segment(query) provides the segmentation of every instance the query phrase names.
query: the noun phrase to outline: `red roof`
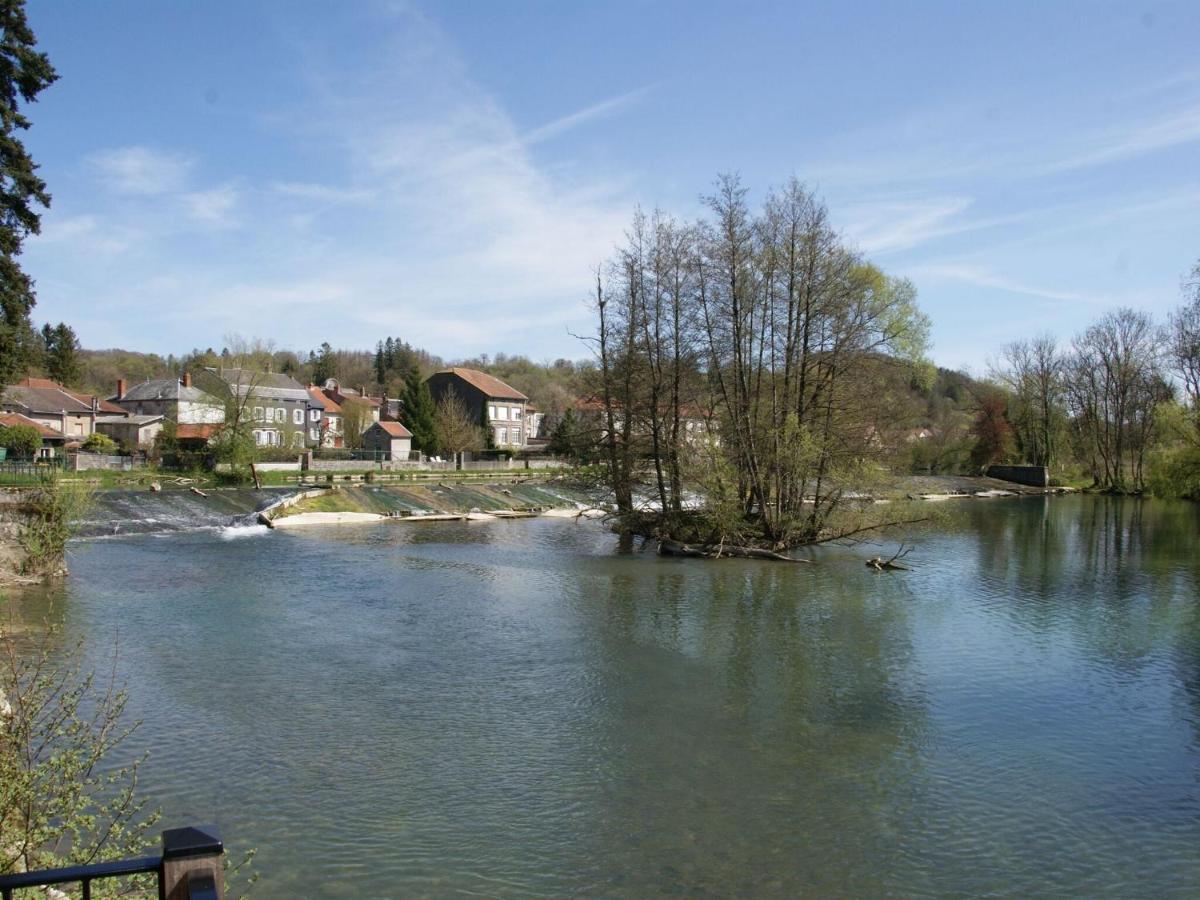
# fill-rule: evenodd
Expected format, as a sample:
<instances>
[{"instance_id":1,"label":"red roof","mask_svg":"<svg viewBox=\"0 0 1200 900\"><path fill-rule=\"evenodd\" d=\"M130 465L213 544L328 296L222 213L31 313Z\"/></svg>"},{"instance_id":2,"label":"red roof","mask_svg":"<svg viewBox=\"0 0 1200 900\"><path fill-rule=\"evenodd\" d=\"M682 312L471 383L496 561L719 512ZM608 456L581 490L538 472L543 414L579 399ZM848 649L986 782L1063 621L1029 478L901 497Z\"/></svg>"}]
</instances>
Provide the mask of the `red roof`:
<instances>
[{"instance_id":1,"label":"red roof","mask_svg":"<svg viewBox=\"0 0 1200 900\"><path fill-rule=\"evenodd\" d=\"M412 433L399 422L389 421L382 421L375 423L393 438L412 438Z\"/></svg>"},{"instance_id":2,"label":"red roof","mask_svg":"<svg viewBox=\"0 0 1200 900\"><path fill-rule=\"evenodd\" d=\"M221 426L217 424L178 424L176 432L176 438L182 440L210 440Z\"/></svg>"},{"instance_id":3,"label":"red roof","mask_svg":"<svg viewBox=\"0 0 1200 900\"><path fill-rule=\"evenodd\" d=\"M494 376L477 370L457 367L453 367L438 374L453 374L480 390L490 398L518 400L528 400L527 396Z\"/></svg>"},{"instance_id":4,"label":"red roof","mask_svg":"<svg viewBox=\"0 0 1200 900\"><path fill-rule=\"evenodd\" d=\"M41 424L19 413L0 414L0 425L7 426L28 426L36 428L43 439L65 439L65 435L59 431Z\"/></svg>"},{"instance_id":5,"label":"red roof","mask_svg":"<svg viewBox=\"0 0 1200 900\"><path fill-rule=\"evenodd\" d=\"M340 414L342 411L340 406L333 398L332 391L326 391L316 386L310 385L307 389L310 396L322 406L326 413L333 414Z\"/></svg>"}]
</instances>

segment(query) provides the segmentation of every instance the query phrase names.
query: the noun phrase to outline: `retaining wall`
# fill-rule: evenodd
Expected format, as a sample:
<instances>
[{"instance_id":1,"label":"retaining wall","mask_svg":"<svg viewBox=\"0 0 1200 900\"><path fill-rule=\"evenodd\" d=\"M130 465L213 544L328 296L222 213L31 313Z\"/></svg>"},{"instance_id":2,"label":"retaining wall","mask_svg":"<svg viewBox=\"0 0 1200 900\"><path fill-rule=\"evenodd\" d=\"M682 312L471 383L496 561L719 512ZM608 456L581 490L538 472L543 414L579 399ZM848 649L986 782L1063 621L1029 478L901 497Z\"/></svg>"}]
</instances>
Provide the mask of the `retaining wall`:
<instances>
[{"instance_id":1,"label":"retaining wall","mask_svg":"<svg viewBox=\"0 0 1200 900\"><path fill-rule=\"evenodd\" d=\"M1038 466L993 465L986 470L986 476L998 479L1035 487L1050 487L1049 467Z\"/></svg>"}]
</instances>

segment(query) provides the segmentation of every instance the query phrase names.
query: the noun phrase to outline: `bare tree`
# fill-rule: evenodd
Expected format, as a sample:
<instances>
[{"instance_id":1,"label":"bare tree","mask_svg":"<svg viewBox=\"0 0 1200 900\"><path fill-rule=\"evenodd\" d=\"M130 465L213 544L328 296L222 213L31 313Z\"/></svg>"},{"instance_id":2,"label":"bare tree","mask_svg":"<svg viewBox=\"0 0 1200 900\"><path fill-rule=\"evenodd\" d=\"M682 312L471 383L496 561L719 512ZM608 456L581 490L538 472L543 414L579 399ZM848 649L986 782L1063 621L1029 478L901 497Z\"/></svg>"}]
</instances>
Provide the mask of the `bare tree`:
<instances>
[{"instance_id":1,"label":"bare tree","mask_svg":"<svg viewBox=\"0 0 1200 900\"><path fill-rule=\"evenodd\" d=\"M466 404L452 388L444 394L438 405L436 427L439 447L456 456L464 452L480 450L484 445L484 440L480 425L471 414Z\"/></svg>"},{"instance_id":2,"label":"bare tree","mask_svg":"<svg viewBox=\"0 0 1200 900\"><path fill-rule=\"evenodd\" d=\"M1184 283L1185 303L1171 314L1168 327L1167 350L1172 369L1182 383L1185 396L1200 429L1200 262L1192 270L1190 280Z\"/></svg>"},{"instance_id":3,"label":"bare tree","mask_svg":"<svg viewBox=\"0 0 1200 900\"><path fill-rule=\"evenodd\" d=\"M1053 336L1045 334L1031 340L1014 342L1004 348L1001 363L993 368L993 375L1012 395L1008 417L1015 428L1019 450L1027 463L1051 467L1058 457L1065 417L1064 361Z\"/></svg>"}]
</instances>

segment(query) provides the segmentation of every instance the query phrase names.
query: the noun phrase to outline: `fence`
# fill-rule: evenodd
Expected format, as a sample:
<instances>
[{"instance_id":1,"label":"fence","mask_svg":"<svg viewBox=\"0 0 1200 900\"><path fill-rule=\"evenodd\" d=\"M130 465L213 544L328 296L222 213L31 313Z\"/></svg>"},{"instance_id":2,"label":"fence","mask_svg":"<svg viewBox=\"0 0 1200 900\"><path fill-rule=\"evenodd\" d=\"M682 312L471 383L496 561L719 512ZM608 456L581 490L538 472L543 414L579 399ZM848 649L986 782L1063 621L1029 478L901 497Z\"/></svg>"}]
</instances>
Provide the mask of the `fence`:
<instances>
[{"instance_id":1,"label":"fence","mask_svg":"<svg viewBox=\"0 0 1200 900\"><path fill-rule=\"evenodd\" d=\"M0 484L9 485L18 485L35 484L51 473L63 470L66 464L66 457L56 457L49 459L10 459L0 462Z\"/></svg>"},{"instance_id":2,"label":"fence","mask_svg":"<svg viewBox=\"0 0 1200 900\"><path fill-rule=\"evenodd\" d=\"M12 900L15 890L78 883L84 900L90 900L92 881L129 877L144 874L156 874L158 883L158 896L167 900L220 900L224 895L224 875L222 866L223 844L212 826L170 829L162 832L162 850L160 855L108 862L5 875L0 875L0 898Z\"/></svg>"},{"instance_id":3,"label":"fence","mask_svg":"<svg viewBox=\"0 0 1200 900\"><path fill-rule=\"evenodd\" d=\"M79 452L71 454L69 466L72 471L111 470L118 471L130 471L136 468L144 468L146 464L145 456L135 457L131 456L109 455Z\"/></svg>"}]
</instances>

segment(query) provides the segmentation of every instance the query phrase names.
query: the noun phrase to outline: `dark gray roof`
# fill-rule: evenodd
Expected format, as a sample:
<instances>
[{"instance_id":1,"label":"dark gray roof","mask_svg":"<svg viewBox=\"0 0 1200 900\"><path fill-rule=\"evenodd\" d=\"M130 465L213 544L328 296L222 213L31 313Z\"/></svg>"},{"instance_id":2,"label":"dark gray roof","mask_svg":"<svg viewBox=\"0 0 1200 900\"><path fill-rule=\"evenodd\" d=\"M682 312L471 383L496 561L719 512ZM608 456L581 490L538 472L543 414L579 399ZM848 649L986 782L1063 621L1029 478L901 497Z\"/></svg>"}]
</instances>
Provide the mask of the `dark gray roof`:
<instances>
[{"instance_id":1,"label":"dark gray roof","mask_svg":"<svg viewBox=\"0 0 1200 900\"><path fill-rule=\"evenodd\" d=\"M63 391L51 388L10 385L3 390L3 402L5 406L40 413L60 414L64 409L67 413L87 414L92 412L91 406L85 404Z\"/></svg>"},{"instance_id":2,"label":"dark gray roof","mask_svg":"<svg viewBox=\"0 0 1200 900\"><path fill-rule=\"evenodd\" d=\"M304 386L290 376L280 373L264 373L241 369L230 368L217 370L216 374L241 395L248 390L253 396L268 399L278 399L308 402L312 399Z\"/></svg>"},{"instance_id":3,"label":"dark gray roof","mask_svg":"<svg viewBox=\"0 0 1200 900\"><path fill-rule=\"evenodd\" d=\"M128 389L121 399L113 397L112 402L119 403L129 401L173 401L218 403L216 398L195 387L185 387L176 379L156 379L140 383Z\"/></svg>"},{"instance_id":4,"label":"dark gray roof","mask_svg":"<svg viewBox=\"0 0 1200 900\"><path fill-rule=\"evenodd\" d=\"M133 425L143 426L155 423L164 419L163 415L140 414L120 416L116 415L100 416L96 419L97 424Z\"/></svg>"}]
</instances>

